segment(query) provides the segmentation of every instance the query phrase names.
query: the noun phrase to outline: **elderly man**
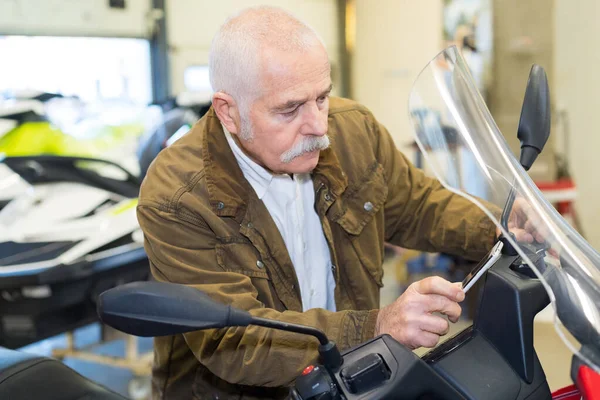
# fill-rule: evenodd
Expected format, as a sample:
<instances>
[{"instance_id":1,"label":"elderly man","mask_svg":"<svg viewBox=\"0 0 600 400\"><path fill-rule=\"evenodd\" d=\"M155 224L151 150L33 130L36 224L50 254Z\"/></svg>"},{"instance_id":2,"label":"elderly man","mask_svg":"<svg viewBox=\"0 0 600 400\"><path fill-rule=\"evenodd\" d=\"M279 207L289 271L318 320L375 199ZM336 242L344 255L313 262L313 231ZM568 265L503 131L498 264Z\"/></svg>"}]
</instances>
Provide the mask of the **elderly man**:
<instances>
[{"instance_id":1,"label":"elderly man","mask_svg":"<svg viewBox=\"0 0 600 400\"><path fill-rule=\"evenodd\" d=\"M425 251L442 251L472 258L483 256L493 245L496 229L483 212L464 199L451 193L414 167L396 148L388 132L365 107L348 100L331 97L330 65L324 45L312 29L280 9L264 7L246 10L227 20L215 36L210 53L210 75L214 93L212 108L188 134L160 154L149 170L141 191L138 214L153 275L157 279L199 288L218 301L244 309L257 316L317 327L344 349L385 333L411 348L435 346L441 336L448 332L448 320L433 313L443 313L453 323L459 318L464 294L459 285L435 277L416 282L392 304L379 310L384 242ZM301 369L317 360L317 341L306 336L256 327L201 331L179 336L155 338L154 397L164 399L216 398L282 398Z\"/></svg>"}]
</instances>

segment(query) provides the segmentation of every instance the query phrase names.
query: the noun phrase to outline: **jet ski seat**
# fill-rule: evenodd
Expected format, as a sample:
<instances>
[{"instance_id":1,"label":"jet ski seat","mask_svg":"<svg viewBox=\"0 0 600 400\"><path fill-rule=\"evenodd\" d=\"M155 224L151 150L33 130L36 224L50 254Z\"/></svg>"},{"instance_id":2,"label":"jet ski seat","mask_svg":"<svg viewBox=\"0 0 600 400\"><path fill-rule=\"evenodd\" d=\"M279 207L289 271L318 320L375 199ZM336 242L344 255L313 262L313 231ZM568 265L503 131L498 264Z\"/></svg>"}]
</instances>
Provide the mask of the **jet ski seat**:
<instances>
[{"instance_id":1,"label":"jet ski seat","mask_svg":"<svg viewBox=\"0 0 600 400\"><path fill-rule=\"evenodd\" d=\"M51 358L34 355L4 348L0 348L0 399L20 400L31 399L60 400L125 400L125 398L84 377L61 362Z\"/></svg>"}]
</instances>

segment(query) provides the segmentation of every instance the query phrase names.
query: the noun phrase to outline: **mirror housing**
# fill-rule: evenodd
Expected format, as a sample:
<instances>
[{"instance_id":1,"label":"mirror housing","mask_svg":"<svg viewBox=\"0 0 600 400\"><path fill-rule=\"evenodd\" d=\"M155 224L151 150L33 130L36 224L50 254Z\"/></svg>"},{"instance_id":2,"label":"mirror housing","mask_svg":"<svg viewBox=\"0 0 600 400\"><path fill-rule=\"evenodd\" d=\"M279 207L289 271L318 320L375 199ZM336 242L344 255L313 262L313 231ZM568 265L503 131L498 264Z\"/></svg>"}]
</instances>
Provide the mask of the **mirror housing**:
<instances>
[{"instance_id":1,"label":"mirror housing","mask_svg":"<svg viewBox=\"0 0 600 400\"><path fill-rule=\"evenodd\" d=\"M521 112L517 135L521 143L521 149L520 162L525 170L529 170L544 147L550 135L551 113L549 88L546 74L544 69L540 66L534 64L531 68L525 94Z\"/></svg>"},{"instance_id":2,"label":"mirror housing","mask_svg":"<svg viewBox=\"0 0 600 400\"><path fill-rule=\"evenodd\" d=\"M216 302L203 292L188 286L170 283L156 282L133 282L106 291L99 296L97 308L99 316L102 322L120 331L137 336L146 337L167 336L205 329L235 326L248 326L252 321L252 316L247 312Z\"/></svg>"}]
</instances>

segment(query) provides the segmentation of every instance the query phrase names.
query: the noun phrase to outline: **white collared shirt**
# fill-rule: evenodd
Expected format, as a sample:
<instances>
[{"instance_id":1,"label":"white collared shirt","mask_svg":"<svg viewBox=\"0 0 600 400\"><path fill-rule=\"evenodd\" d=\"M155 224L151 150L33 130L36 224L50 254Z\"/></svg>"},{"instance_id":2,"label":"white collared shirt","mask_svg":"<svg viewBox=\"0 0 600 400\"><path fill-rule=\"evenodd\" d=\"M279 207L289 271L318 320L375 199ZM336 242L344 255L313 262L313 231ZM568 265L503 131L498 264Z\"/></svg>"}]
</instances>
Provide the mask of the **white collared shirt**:
<instances>
[{"instance_id":1,"label":"white collared shirt","mask_svg":"<svg viewBox=\"0 0 600 400\"><path fill-rule=\"evenodd\" d=\"M292 179L288 174L274 175L248 157L239 147L227 130L223 127L227 139L239 165L244 175L269 212L280 232L294 266L300 287L304 311L314 308L320 308L336 311L334 293L335 285L329 248L323 232L322 225L314 206L315 196L312 178L309 173L299 174L294 174Z\"/></svg>"}]
</instances>

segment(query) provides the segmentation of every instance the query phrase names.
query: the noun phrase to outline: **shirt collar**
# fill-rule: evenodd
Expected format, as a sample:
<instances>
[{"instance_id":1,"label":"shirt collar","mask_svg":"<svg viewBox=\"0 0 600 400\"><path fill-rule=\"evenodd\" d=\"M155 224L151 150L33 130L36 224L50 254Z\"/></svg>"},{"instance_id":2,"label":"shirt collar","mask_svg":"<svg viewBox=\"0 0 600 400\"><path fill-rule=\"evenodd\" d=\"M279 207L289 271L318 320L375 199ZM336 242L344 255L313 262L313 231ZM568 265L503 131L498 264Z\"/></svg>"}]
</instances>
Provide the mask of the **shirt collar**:
<instances>
[{"instance_id":1,"label":"shirt collar","mask_svg":"<svg viewBox=\"0 0 600 400\"><path fill-rule=\"evenodd\" d=\"M259 199L262 199L266 193L273 180L273 174L272 174L249 157L241 149L223 124L222 127L228 142L236 159L238 164L244 175L255 191Z\"/></svg>"}]
</instances>

